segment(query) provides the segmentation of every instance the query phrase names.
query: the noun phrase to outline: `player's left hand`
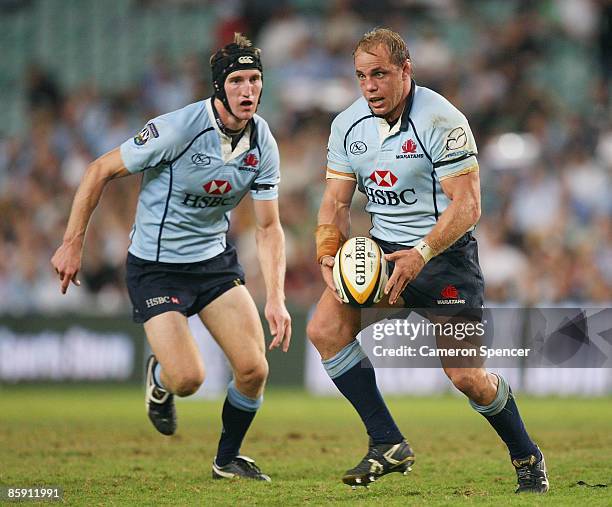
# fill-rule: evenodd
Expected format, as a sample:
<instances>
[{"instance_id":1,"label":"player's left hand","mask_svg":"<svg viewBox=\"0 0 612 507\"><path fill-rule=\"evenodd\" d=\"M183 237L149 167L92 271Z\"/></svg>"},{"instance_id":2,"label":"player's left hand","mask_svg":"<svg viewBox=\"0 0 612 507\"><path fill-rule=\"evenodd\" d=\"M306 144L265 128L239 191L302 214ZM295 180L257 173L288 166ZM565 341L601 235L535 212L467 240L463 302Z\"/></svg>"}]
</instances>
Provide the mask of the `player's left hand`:
<instances>
[{"instance_id":1,"label":"player's left hand","mask_svg":"<svg viewBox=\"0 0 612 507\"><path fill-rule=\"evenodd\" d=\"M292 330L291 325L291 318L287 310L283 301L268 300L266 304L264 313L269 325L270 331L273 337L273 339L269 346L269 351L282 345L283 352L287 352L290 344Z\"/></svg>"},{"instance_id":2,"label":"player's left hand","mask_svg":"<svg viewBox=\"0 0 612 507\"><path fill-rule=\"evenodd\" d=\"M82 246L82 242L77 240L75 241L64 241L60 247L56 251L51 260L51 264L58 275L60 279L60 289L62 294L66 294L71 281L76 287L81 285L80 281L77 277L81 268Z\"/></svg>"},{"instance_id":3,"label":"player's left hand","mask_svg":"<svg viewBox=\"0 0 612 507\"><path fill-rule=\"evenodd\" d=\"M385 255L386 260L395 263L394 270L385 287L384 293L389 295L389 302L391 305L395 304L401 294L409 283L414 280L423 268L425 264L423 257L414 249L408 250L401 250Z\"/></svg>"}]
</instances>

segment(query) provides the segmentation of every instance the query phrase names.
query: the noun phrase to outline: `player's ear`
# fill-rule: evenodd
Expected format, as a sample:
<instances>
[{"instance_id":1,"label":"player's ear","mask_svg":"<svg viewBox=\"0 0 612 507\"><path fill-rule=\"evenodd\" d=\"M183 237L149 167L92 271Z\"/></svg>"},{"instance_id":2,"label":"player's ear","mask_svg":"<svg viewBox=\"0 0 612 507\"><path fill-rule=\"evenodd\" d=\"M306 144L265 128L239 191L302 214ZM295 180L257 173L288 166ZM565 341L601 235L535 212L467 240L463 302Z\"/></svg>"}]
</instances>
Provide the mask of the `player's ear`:
<instances>
[{"instance_id":1,"label":"player's ear","mask_svg":"<svg viewBox=\"0 0 612 507\"><path fill-rule=\"evenodd\" d=\"M406 59L402 67L402 78L404 81L409 79L412 73L411 62L409 59Z\"/></svg>"}]
</instances>

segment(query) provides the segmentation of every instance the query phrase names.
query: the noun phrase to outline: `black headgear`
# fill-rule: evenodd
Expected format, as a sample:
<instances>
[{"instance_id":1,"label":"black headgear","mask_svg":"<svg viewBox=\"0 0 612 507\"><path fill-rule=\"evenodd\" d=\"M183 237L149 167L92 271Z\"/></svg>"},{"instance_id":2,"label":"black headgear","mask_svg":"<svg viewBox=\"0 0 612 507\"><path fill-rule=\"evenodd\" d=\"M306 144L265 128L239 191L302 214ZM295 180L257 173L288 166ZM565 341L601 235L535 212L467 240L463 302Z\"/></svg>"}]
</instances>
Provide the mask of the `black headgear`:
<instances>
[{"instance_id":1,"label":"black headgear","mask_svg":"<svg viewBox=\"0 0 612 507\"><path fill-rule=\"evenodd\" d=\"M263 71L260 56L260 50L251 46L243 47L235 42L233 42L218 50L210 59L214 92L214 96L220 99L228 111L233 114L229 105L224 86L227 76L231 73L235 71L250 69L256 69L260 71L263 78Z\"/></svg>"}]
</instances>

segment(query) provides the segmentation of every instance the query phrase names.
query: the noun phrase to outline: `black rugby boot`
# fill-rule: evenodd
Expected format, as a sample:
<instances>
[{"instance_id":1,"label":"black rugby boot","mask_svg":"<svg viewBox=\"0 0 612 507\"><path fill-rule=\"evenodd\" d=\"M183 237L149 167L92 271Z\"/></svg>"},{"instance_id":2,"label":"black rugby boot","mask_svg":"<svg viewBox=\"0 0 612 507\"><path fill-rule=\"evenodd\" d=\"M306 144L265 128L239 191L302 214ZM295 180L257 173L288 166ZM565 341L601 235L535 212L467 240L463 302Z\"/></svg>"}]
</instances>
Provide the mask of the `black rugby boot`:
<instances>
[{"instance_id":1,"label":"black rugby boot","mask_svg":"<svg viewBox=\"0 0 612 507\"><path fill-rule=\"evenodd\" d=\"M400 472L406 475L410 470L415 461L415 456L409 444L404 440L396 444L370 444L368 452L358 465L346 472L342 479L343 483L350 485L354 488L357 486L363 486L367 487L370 483L387 474L395 472Z\"/></svg>"},{"instance_id":2,"label":"black rugby boot","mask_svg":"<svg viewBox=\"0 0 612 507\"><path fill-rule=\"evenodd\" d=\"M174 400L174 395L157 385L154 378L154 369L158 363L154 355L150 355L147 361L146 368L145 401L148 416L155 428L161 433L165 435L173 435L177 427L177 421Z\"/></svg>"}]
</instances>

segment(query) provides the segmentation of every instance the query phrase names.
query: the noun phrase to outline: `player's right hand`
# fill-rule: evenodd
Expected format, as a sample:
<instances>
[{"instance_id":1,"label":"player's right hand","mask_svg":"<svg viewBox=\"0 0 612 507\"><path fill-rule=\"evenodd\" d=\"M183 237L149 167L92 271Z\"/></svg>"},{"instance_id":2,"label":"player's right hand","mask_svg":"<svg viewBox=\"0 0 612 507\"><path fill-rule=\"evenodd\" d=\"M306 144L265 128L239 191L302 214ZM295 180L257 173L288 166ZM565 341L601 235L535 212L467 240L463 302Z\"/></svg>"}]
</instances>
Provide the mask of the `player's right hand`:
<instances>
[{"instance_id":1,"label":"player's right hand","mask_svg":"<svg viewBox=\"0 0 612 507\"><path fill-rule=\"evenodd\" d=\"M333 267L335 263L334 257L330 256L324 256L321 260L321 270L322 276L327 286L332 293L336 300L343 304L343 302L338 295L337 290L333 281Z\"/></svg>"},{"instance_id":2,"label":"player's right hand","mask_svg":"<svg viewBox=\"0 0 612 507\"><path fill-rule=\"evenodd\" d=\"M56 251L51 260L51 264L60 278L60 289L62 294L65 294L71 281L75 286L80 286L81 282L77 279L77 275L81 267L81 259L82 245L72 242L64 242Z\"/></svg>"}]
</instances>

